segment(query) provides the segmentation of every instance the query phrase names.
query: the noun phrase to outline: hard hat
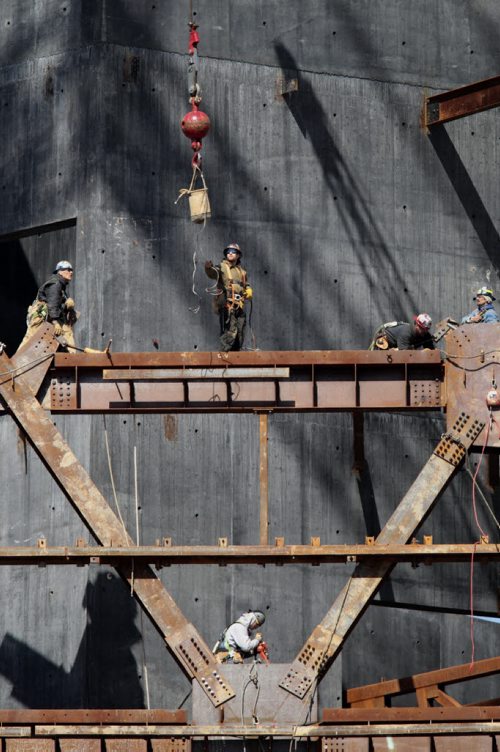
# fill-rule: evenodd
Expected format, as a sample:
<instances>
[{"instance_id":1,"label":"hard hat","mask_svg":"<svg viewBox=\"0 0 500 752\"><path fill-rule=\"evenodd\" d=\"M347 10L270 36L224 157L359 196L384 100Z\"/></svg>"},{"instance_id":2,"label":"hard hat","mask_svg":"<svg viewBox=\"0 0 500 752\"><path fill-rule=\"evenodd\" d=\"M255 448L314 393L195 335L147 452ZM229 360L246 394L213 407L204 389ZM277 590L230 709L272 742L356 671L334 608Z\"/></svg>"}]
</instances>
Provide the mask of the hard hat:
<instances>
[{"instance_id":1,"label":"hard hat","mask_svg":"<svg viewBox=\"0 0 500 752\"><path fill-rule=\"evenodd\" d=\"M419 313L415 318L415 323L421 328L428 331L432 325L432 320L429 314L425 313Z\"/></svg>"},{"instance_id":2,"label":"hard hat","mask_svg":"<svg viewBox=\"0 0 500 752\"><path fill-rule=\"evenodd\" d=\"M234 251L241 256L241 251L240 246L236 243L232 243L225 247L223 252L225 256L229 250L230 250Z\"/></svg>"},{"instance_id":3,"label":"hard hat","mask_svg":"<svg viewBox=\"0 0 500 752\"><path fill-rule=\"evenodd\" d=\"M73 269L72 265L69 261L65 260L60 260L57 264L55 268L55 273L56 273L60 271L73 271Z\"/></svg>"},{"instance_id":4,"label":"hard hat","mask_svg":"<svg viewBox=\"0 0 500 752\"><path fill-rule=\"evenodd\" d=\"M259 627L260 626L265 622L265 615L263 612L259 611L252 611L253 616Z\"/></svg>"},{"instance_id":5,"label":"hard hat","mask_svg":"<svg viewBox=\"0 0 500 752\"><path fill-rule=\"evenodd\" d=\"M484 286L480 288L479 288L476 293L473 299L474 300L476 300L477 296L481 296L489 298L491 302L497 299L494 296L493 290L485 286Z\"/></svg>"}]
</instances>

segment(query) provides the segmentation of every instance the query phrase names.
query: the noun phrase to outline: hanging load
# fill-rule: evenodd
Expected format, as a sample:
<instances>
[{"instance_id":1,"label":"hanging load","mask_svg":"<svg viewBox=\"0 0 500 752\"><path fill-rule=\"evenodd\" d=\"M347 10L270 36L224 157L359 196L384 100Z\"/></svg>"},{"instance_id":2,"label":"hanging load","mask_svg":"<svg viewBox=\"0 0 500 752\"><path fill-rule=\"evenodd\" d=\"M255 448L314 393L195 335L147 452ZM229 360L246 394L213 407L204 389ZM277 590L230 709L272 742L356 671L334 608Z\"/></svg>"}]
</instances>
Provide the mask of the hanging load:
<instances>
[{"instance_id":1,"label":"hanging load","mask_svg":"<svg viewBox=\"0 0 500 752\"><path fill-rule=\"evenodd\" d=\"M191 165L193 170L190 184L188 188L180 189L176 203L184 196L188 196L191 220L197 223L204 222L211 217L211 212L207 186L202 169L202 160L201 156L202 140L208 133L210 126L209 116L199 108L201 101L201 89L198 82L198 53L197 48L200 38L197 31L198 27L193 21L191 13L188 54L188 90L191 109L182 119L181 128L183 132L191 141L191 146L194 153L192 158ZM199 180L201 187L196 187Z\"/></svg>"}]
</instances>

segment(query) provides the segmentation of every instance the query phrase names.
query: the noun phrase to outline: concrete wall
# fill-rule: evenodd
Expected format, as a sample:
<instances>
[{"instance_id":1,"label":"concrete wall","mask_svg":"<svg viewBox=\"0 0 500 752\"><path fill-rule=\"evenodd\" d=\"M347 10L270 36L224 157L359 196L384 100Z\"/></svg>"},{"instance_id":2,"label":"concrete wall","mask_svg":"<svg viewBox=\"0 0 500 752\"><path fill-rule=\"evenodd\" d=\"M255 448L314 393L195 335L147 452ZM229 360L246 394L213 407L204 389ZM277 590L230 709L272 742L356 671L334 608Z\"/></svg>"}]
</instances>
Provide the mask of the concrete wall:
<instances>
[{"instance_id":1,"label":"concrete wall","mask_svg":"<svg viewBox=\"0 0 500 752\"><path fill-rule=\"evenodd\" d=\"M4 274L0 338L13 349L22 336L24 309L59 257L69 257L75 265L74 296L82 313L77 332L79 343L96 347L112 337L115 350L151 351L156 338L162 350L216 349L217 328L200 263L219 259L225 243L238 240L255 291L253 330L260 349L365 348L379 322L426 310L436 319L469 311L473 289L486 282L499 287L499 191L495 155L500 135L494 110L425 135L418 124L424 95L498 73L498 16L494 0L347 1L291 0L269 4L252 0L201 0L195 7L202 37L200 72L204 105L213 122L202 152L214 217L203 229L189 222L186 204L173 205L179 189L189 184L191 149L178 124L188 106L186 75L186 7L149 0L105 0L99 5L76 0L3 1L0 11L0 232ZM146 701L145 663L152 706L177 707L190 687L114 573L99 569L8 569L0 570L0 592L7 603L0 635L0 706L142 706ZM135 534L133 447L139 458L141 540L146 544L165 534L178 543L214 543L220 535L237 544L258 541L258 420L255 416L103 417L57 417L56 422L106 497L113 500L103 430L108 430L120 506L128 527ZM367 415L366 420L366 466L359 476L352 473L352 429L349 415L273 416L270 421L270 535L301 543L318 534L324 542L358 542L378 532L430 454L444 428L441 415ZM378 597L386 607L370 607L323 690L323 705L338 704L344 686L466 661L469 657L469 565L398 566ZM290 662L350 573L346 566L319 567L174 567L161 571L164 583L209 643L248 605L265 609L273 661ZM1 545L34 540L43 533L50 544L68 544L86 532L7 415L0 419ZM469 478L461 471L421 530L440 542L476 541ZM477 566L474 581L475 609L497 613L498 567ZM496 625L482 626L475 657L495 654ZM277 98L277 80L298 77L299 91ZM386 653L370 639L371 632L392 636ZM495 541L499 530L483 514L481 521ZM431 612L391 608L394 603L408 608L421 603ZM408 628L420 645L408 650ZM191 294L194 251L196 258L195 295ZM499 517L498 494L490 498Z\"/></svg>"}]
</instances>

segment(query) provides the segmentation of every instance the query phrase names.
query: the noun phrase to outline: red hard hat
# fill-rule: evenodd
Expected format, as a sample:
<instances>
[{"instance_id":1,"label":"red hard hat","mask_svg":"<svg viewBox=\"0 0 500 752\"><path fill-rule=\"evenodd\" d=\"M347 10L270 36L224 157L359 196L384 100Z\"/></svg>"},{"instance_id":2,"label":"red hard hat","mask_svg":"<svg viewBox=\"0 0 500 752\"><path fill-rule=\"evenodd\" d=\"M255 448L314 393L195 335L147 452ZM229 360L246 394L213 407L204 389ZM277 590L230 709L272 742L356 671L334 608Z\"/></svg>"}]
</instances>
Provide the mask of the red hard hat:
<instances>
[{"instance_id":1,"label":"red hard hat","mask_svg":"<svg viewBox=\"0 0 500 752\"><path fill-rule=\"evenodd\" d=\"M432 325L432 320L429 314L425 313L419 313L415 318L415 323L421 328L428 331Z\"/></svg>"}]
</instances>

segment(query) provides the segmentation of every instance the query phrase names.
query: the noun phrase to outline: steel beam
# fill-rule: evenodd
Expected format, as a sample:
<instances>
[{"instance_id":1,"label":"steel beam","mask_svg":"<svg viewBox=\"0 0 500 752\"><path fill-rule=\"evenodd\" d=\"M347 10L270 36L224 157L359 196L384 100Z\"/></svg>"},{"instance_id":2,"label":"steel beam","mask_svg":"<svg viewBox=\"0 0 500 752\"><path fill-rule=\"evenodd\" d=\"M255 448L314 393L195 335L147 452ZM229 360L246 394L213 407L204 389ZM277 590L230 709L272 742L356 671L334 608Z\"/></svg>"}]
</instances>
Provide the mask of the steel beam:
<instances>
[{"instance_id":1,"label":"steel beam","mask_svg":"<svg viewBox=\"0 0 500 752\"><path fill-rule=\"evenodd\" d=\"M500 75L425 98L423 117L423 123L425 127L431 127L493 108L500 105Z\"/></svg>"},{"instance_id":2,"label":"steel beam","mask_svg":"<svg viewBox=\"0 0 500 752\"><path fill-rule=\"evenodd\" d=\"M430 723L399 724L395 723L379 724L312 725L306 726L299 726L291 724L253 725L222 724L184 725L171 726L165 725L122 726L116 725L35 725L35 737L89 736L102 737L112 736L173 737L234 737L239 738L260 737L275 737L296 738L358 736L406 736L426 734L439 735L500 734L500 721L485 721L459 723Z\"/></svg>"},{"instance_id":3,"label":"steel beam","mask_svg":"<svg viewBox=\"0 0 500 752\"><path fill-rule=\"evenodd\" d=\"M132 545L132 541L122 525L29 388L24 385L23 376L13 381L8 374L12 372L13 364L4 352L0 358L0 400L9 411L17 424L23 429L34 449L47 469L96 539L103 545ZM136 598L165 640L173 655L188 676L197 680L213 704L217 706L234 696L234 692L220 673L219 668L209 648L192 624L188 622L157 576L147 564L124 562L117 567L118 571L130 584Z\"/></svg>"},{"instance_id":4,"label":"steel beam","mask_svg":"<svg viewBox=\"0 0 500 752\"><path fill-rule=\"evenodd\" d=\"M427 690L452 684L463 682L500 673L500 656L475 661L472 666L468 663L417 674L411 676L383 681L373 684L348 689L346 695L346 702L350 705L375 699L392 697L414 692L416 690ZM496 708L495 710L500 720L500 708Z\"/></svg>"},{"instance_id":5,"label":"steel beam","mask_svg":"<svg viewBox=\"0 0 500 752\"><path fill-rule=\"evenodd\" d=\"M264 564L345 564L383 560L392 564L409 563L438 564L456 562L470 562L472 556L483 561L498 561L500 557L500 543L462 544L422 544L416 543L379 545L375 544L293 545L249 545L141 546L99 546L85 545L49 547L43 538L37 546L22 546L0 547L0 566L24 564L37 566L46 565L109 565L118 566L125 561L132 560L138 563L154 564L157 568L173 565L196 564L201 565Z\"/></svg>"},{"instance_id":6,"label":"steel beam","mask_svg":"<svg viewBox=\"0 0 500 752\"><path fill-rule=\"evenodd\" d=\"M341 650L346 639L376 593L385 578L393 568L393 563L385 560L375 562L364 562L359 564L321 623L312 632L280 683L281 688L302 699L318 681ZM453 427L453 431L442 439L415 481L377 538L377 545L394 544L403 544L410 540L431 510L465 456L466 452L485 425L470 416L462 414Z\"/></svg>"}]
</instances>

